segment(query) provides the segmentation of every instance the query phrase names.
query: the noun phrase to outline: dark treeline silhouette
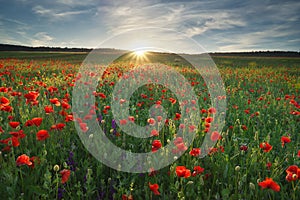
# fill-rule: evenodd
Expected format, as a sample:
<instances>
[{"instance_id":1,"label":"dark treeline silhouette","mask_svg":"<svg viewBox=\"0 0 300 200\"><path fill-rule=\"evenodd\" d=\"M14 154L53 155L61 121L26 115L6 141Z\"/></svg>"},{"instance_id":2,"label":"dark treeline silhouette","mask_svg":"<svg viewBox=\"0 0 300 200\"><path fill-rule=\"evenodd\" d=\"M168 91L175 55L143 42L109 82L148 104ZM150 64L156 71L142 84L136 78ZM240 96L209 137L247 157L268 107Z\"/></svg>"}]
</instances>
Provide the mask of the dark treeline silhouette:
<instances>
[{"instance_id":1,"label":"dark treeline silhouette","mask_svg":"<svg viewBox=\"0 0 300 200\"><path fill-rule=\"evenodd\" d=\"M235 56L254 57L300 57L300 52L292 51L254 51L250 52L235 52L217 53L219 52L213 53L208 53L212 56Z\"/></svg>"},{"instance_id":2,"label":"dark treeline silhouette","mask_svg":"<svg viewBox=\"0 0 300 200\"><path fill-rule=\"evenodd\" d=\"M48 51L55 52L89 52L93 50L94 49L84 48L66 48L68 47L63 48L59 47L43 47L45 46L37 47L33 47L17 45L5 44L0 44L0 51L35 51L50 52ZM251 52L225 52L219 53L221 52L208 53L212 56L244 56L265 57L300 57L300 52L292 51L253 51ZM108 50L109 52L118 51L117 49L104 49L106 48L100 50Z\"/></svg>"},{"instance_id":3,"label":"dark treeline silhouette","mask_svg":"<svg viewBox=\"0 0 300 200\"><path fill-rule=\"evenodd\" d=\"M0 44L0 51L49 51L66 52L89 52L93 49L83 48L70 48L64 47L66 48L56 47L43 47L45 46L38 47L34 47L24 46L16 45L4 44Z\"/></svg>"}]
</instances>

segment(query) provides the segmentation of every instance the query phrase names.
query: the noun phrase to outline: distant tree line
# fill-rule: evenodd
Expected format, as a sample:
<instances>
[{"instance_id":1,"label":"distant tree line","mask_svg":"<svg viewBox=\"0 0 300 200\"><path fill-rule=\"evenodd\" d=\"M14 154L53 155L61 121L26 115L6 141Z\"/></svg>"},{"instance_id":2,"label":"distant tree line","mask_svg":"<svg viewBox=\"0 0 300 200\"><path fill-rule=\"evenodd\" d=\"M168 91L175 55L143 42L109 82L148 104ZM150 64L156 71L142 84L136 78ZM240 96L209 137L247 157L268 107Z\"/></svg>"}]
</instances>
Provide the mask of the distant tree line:
<instances>
[{"instance_id":1,"label":"distant tree line","mask_svg":"<svg viewBox=\"0 0 300 200\"><path fill-rule=\"evenodd\" d=\"M17 45L4 44L0 44L0 51L51 51L68 52L89 52L93 49L83 48L70 48L64 47L66 48L56 47L43 47L45 46L37 47L33 47Z\"/></svg>"},{"instance_id":2,"label":"distant tree line","mask_svg":"<svg viewBox=\"0 0 300 200\"><path fill-rule=\"evenodd\" d=\"M250 52L235 52L217 53L219 52L213 53L208 53L212 56L243 56L248 57L246 56L264 57L300 57L300 52L292 51L254 51Z\"/></svg>"}]
</instances>

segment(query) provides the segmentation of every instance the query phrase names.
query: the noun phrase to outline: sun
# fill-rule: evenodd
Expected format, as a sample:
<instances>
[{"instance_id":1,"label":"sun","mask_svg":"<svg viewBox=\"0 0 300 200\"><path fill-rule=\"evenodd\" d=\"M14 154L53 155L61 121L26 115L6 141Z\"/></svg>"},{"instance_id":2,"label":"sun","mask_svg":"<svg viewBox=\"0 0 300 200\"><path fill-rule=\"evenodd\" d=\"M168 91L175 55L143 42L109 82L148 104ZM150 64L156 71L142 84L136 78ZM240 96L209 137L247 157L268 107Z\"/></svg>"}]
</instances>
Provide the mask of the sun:
<instances>
[{"instance_id":1,"label":"sun","mask_svg":"<svg viewBox=\"0 0 300 200\"><path fill-rule=\"evenodd\" d=\"M136 63L137 64L139 64L144 63L149 61L148 57L151 53L147 51L144 49L135 49L135 51L134 49L130 55L131 59L131 61L132 61Z\"/></svg>"},{"instance_id":2,"label":"sun","mask_svg":"<svg viewBox=\"0 0 300 200\"><path fill-rule=\"evenodd\" d=\"M141 50L138 50L134 51L134 54L138 57L144 57L146 52L147 51Z\"/></svg>"}]
</instances>

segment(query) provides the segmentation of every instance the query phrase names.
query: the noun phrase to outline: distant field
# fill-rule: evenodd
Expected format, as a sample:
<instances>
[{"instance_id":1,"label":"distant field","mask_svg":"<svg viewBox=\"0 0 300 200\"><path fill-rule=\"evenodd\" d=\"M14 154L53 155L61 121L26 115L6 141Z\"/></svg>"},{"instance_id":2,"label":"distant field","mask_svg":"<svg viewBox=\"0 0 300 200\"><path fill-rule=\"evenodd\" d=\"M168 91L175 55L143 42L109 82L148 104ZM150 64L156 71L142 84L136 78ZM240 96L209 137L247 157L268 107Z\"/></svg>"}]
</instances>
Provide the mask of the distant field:
<instances>
[{"instance_id":1,"label":"distant field","mask_svg":"<svg viewBox=\"0 0 300 200\"><path fill-rule=\"evenodd\" d=\"M260 66L258 65L264 66L268 65L273 66L284 65L295 66L299 66L300 62L300 57L269 57L271 56L266 57L258 56L260 57L250 56L231 56L233 55L226 56L222 56L215 55L211 56L214 61L219 67L224 65L228 66L230 65L235 66L233 65L242 66ZM0 59L9 58L23 59L42 60L60 60L78 64L82 62L88 54L87 52L46 52L24 51L0 51ZM159 56L162 57L161 61L167 60L171 62L177 64L173 61L176 59L176 55L167 56L164 54ZM159 55L155 55L153 57L157 56ZM126 60L126 55L125 58Z\"/></svg>"},{"instance_id":2,"label":"distant field","mask_svg":"<svg viewBox=\"0 0 300 200\"><path fill-rule=\"evenodd\" d=\"M89 53L83 52L42 52L24 51L4 51L0 52L0 59L9 58L36 60L60 60L72 62L77 63L82 62L87 55Z\"/></svg>"}]
</instances>

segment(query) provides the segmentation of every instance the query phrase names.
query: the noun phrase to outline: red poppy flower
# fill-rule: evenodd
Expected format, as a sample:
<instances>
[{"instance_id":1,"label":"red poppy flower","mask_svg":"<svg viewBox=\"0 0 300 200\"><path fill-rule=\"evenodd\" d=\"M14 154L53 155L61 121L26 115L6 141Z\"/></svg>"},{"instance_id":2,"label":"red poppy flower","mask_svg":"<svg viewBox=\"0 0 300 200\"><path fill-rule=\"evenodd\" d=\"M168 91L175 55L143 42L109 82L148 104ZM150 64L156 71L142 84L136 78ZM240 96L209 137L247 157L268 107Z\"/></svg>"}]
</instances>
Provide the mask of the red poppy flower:
<instances>
[{"instance_id":1,"label":"red poppy flower","mask_svg":"<svg viewBox=\"0 0 300 200\"><path fill-rule=\"evenodd\" d=\"M300 167L299 169L297 165L291 165L291 167L290 165L286 171L287 174L286 179L286 180L290 182L293 181L298 180L296 179L300 179Z\"/></svg>"},{"instance_id":2,"label":"red poppy flower","mask_svg":"<svg viewBox=\"0 0 300 200\"><path fill-rule=\"evenodd\" d=\"M191 156L195 156L196 157L200 155L201 153L201 149L199 148L193 148L189 153Z\"/></svg>"},{"instance_id":3,"label":"red poppy flower","mask_svg":"<svg viewBox=\"0 0 300 200\"><path fill-rule=\"evenodd\" d=\"M297 157L300 158L300 150L298 150Z\"/></svg>"},{"instance_id":4,"label":"red poppy flower","mask_svg":"<svg viewBox=\"0 0 300 200\"><path fill-rule=\"evenodd\" d=\"M124 99L120 99L119 103L122 104L126 102L126 100Z\"/></svg>"},{"instance_id":5,"label":"red poppy flower","mask_svg":"<svg viewBox=\"0 0 300 200\"><path fill-rule=\"evenodd\" d=\"M263 181L258 183L258 185L262 187L262 189L269 188L276 192L279 192L280 191L280 187L275 181L274 182L272 178L267 178Z\"/></svg>"},{"instance_id":6,"label":"red poppy flower","mask_svg":"<svg viewBox=\"0 0 300 200\"><path fill-rule=\"evenodd\" d=\"M187 147L186 147L184 143L178 143L180 144L176 144L177 150L180 152L185 151L189 148Z\"/></svg>"},{"instance_id":7,"label":"red poppy flower","mask_svg":"<svg viewBox=\"0 0 300 200\"><path fill-rule=\"evenodd\" d=\"M69 109L71 107L67 102L63 101L62 100L61 106L65 109Z\"/></svg>"},{"instance_id":8,"label":"red poppy flower","mask_svg":"<svg viewBox=\"0 0 300 200\"><path fill-rule=\"evenodd\" d=\"M62 170L61 169L60 173L62 176L61 183L63 184L67 182L70 176L71 172L70 170L66 169Z\"/></svg>"},{"instance_id":9,"label":"red poppy flower","mask_svg":"<svg viewBox=\"0 0 300 200\"><path fill-rule=\"evenodd\" d=\"M133 200L133 196L132 195L128 195L128 196L125 194L122 195L122 200Z\"/></svg>"},{"instance_id":10,"label":"red poppy flower","mask_svg":"<svg viewBox=\"0 0 300 200\"><path fill-rule=\"evenodd\" d=\"M244 110L245 113L248 114L250 113L250 109L248 109Z\"/></svg>"},{"instance_id":11,"label":"red poppy flower","mask_svg":"<svg viewBox=\"0 0 300 200\"><path fill-rule=\"evenodd\" d=\"M152 143L152 152L155 152L162 147L161 141L159 140L154 140Z\"/></svg>"},{"instance_id":12,"label":"red poppy flower","mask_svg":"<svg viewBox=\"0 0 300 200\"><path fill-rule=\"evenodd\" d=\"M27 127L30 126L34 125L34 124L32 120L27 120L24 125Z\"/></svg>"},{"instance_id":13,"label":"red poppy flower","mask_svg":"<svg viewBox=\"0 0 300 200\"><path fill-rule=\"evenodd\" d=\"M196 126L193 125L189 125L189 132L193 132L196 131Z\"/></svg>"},{"instance_id":14,"label":"red poppy flower","mask_svg":"<svg viewBox=\"0 0 300 200\"><path fill-rule=\"evenodd\" d=\"M34 118L31 120L34 125L38 127L41 125L43 119L41 118Z\"/></svg>"},{"instance_id":15,"label":"red poppy flower","mask_svg":"<svg viewBox=\"0 0 300 200\"><path fill-rule=\"evenodd\" d=\"M129 116L128 119L130 122L134 122L135 120L136 119L132 116Z\"/></svg>"},{"instance_id":16,"label":"red poppy flower","mask_svg":"<svg viewBox=\"0 0 300 200\"><path fill-rule=\"evenodd\" d=\"M38 103L37 99L39 95L39 93L35 91L30 91L29 93L24 95L24 96L26 99L26 104L31 103L33 105L37 105Z\"/></svg>"},{"instance_id":17,"label":"red poppy flower","mask_svg":"<svg viewBox=\"0 0 300 200\"><path fill-rule=\"evenodd\" d=\"M211 117L207 117L206 119L205 117L205 122L208 123L209 123L213 122L213 118Z\"/></svg>"},{"instance_id":18,"label":"red poppy flower","mask_svg":"<svg viewBox=\"0 0 300 200\"><path fill-rule=\"evenodd\" d=\"M98 93L97 96L102 97L100 98L105 99L106 97L107 96L103 93Z\"/></svg>"},{"instance_id":19,"label":"red poppy flower","mask_svg":"<svg viewBox=\"0 0 300 200\"><path fill-rule=\"evenodd\" d=\"M155 123L155 119L154 118L149 118L147 121L150 125L154 125Z\"/></svg>"},{"instance_id":20,"label":"red poppy flower","mask_svg":"<svg viewBox=\"0 0 300 200\"><path fill-rule=\"evenodd\" d=\"M155 183L156 184L151 184L149 181L149 186L150 190L155 194L153 195L160 195L160 192L158 191L159 187L159 185Z\"/></svg>"},{"instance_id":21,"label":"red poppy flower","mask_svg":"<svg viewBox=\"0 0 300 200\"><path fill-rule=\"evenodd\" d=\"M8 142L12 139L10 138L6 138L8 139L4 139L0 140L0 143L8 145Z\"/></svg>"},{"instance_id":22,"label":"red poppy flower","mask_svg":"<svg viewBox=\"0 0 300 200\"><path fill-rule=\"evenodd\" d=\"M51 86L46 89L51 93L59 91L57 90L59 89L53 86Z\"/></svg>"},{"instance_id":23,"label":"red poppy flower","mask_svg":"<svg viewBox=\"0 0 300 200\"><path fill-rule=\"evenodd\" d=\"M50 136L47 130L39 130L36 135L37 136L37 140L41 141L45 140L50 137Z\"/></svg>"},{"instance_id":24,"label":"red poppy flower","mask_svg":"<svg viewBox=\"0 0 300 200\"><path fill-rule=\"evenodd\" d=\"M265 142L264 143L260 143L260 145L259 145L261 149L263 149L264 152L268 152L272 150L272 147L269 143Z\"/></svg>"},{"instance_id":25,"label":"red poppy flower","mask_svg":"<svg viewBox=\"0 0 300 200\"><path fill-rule=\"evenodd\" d=\"M172 149L172 152L175 154L185 151L189 148L185 145L182 137L177 137L173 142L176 147L175 149Z\"/></svg>"},{"instance_id":26,"label":"red poppy flower","mask_svg":"<svg viewBox=\"0 0 300 200\"><path fill-rule=\"evenodd\" d=\"M147 174L150 176L154 176L160 172L158 170L157 172L154 168L150 168L150 172Z\"/></svg>"},{"instance_id":27,"label":"red poppy flower","mask_svg":"<svg viewBox=\"0 0 300 200\"><path fill-rule=\"evenodd\" d=\"M8 105L9 106L2 106L2 104L0 104L0 109L1 111L5 111L11 113L13 109L12 107Z\"/></svg>"},{"instance_id":28,"label":"red poppy flower","mask_svg":"<svg viewBox=\"0 0 300 200\"><path fill-rule=\"evenodd\" d=\"M61 104L58 99L59 98L52 98L54 99L50 99L50 102L55 105L58 106L62 105Z\"/></svg>"},{"instance_id":29,"label":"red poppy flower","mask_svg":"<svg viewBox=\"0 0 300 200\"><path fill-rule=\"evenodd\" d=\"M69 115L68 114L64 109L60 111L59 112L60 115L65 117L65 116Z\"/></svg>"},{"instance_id":30,"label":"red poppy flower","mask_svg":"<svg viewBox=\"0 0 300 200\"><path fill-rule=\"evenodd\" d=\"M169 98L169 101L173 104L177 103L176 102L176 99L172 98Z\"/></svg>"},{"instance_id":31,"label":"red poppy flower","mask_svg":"<svg viewBox=\"0 0 300 200\"><path fill-rule=\"evenodd\" d=\"M185 128L185 124L180 124L179 127L180 129L184 129Z\"/></svg>"},{"instance_id":32,"label":"red poppy flower","mask_svg":"<svg viewBox=\"0 0 300 200\"><path fill-rule=\"evenodd\" d=\"M10 103L9 99L6 98L6 97L2 97L1 96L0 101L1 106L8 106Z\"/></svg>"},{"instance_id":33,"label":"red poppy flower","mask_svg":"<svg viewBox=\"0 0 300 200\"><path fill-rule=\"evenodd\" d=\"M52 106L45 106L44 109L46 113L47 114L55 112L54 111Z\"/></svg>"},{"instance_id":34,"label":"red poppy flower","mask_svg":"<svg viewBox=\"0 0 300 200\"><path fill-rule=\"evenodd\" d=\"M10 132L11 135L18 138L23 138L27 135L25 135L23 130L20 130L16 132Z\"/></svg>"},{"instance_id":35,"label":"red poppy flower","mask_svg":"<svg viewBox=\"0 0 300 200\"><path fill-rule=\"evenodd\" d=\"M201 111L200 111L202 114L207 113L207 110L205 109L201 109Z\"/></svg>"},{"instance_id":36,"label":"red poppy flower","mask_svg":"<svg viewBox=\"0 0 300 200\"><path fill-rule=\"evenodd\" d=\"M192 176L195 176L204 172L204 168L203 168L199 166L195 166L194 169L193 174L192 172Z\"/></svg>"},{"instance_id":37,"label":"red poppy flower","mask_svg":"<svg viewBox=\"0 0 300 200\"><path fill-rule=\"evenodd\" d=\"M180 113L176 113L175 116L174 120L179 120L181 118L181 114Z\"/></svg>"},{"instance_id":38,"label":"red poppy flower","mask_svg":"<svg viewBox=\"0 0 300 200\"><path fill-rule=\"evenodd\" d=\"M154 129L152 130L150 135L153 136L158 136L159 134L160 133L156 130Z\"/></svg>"},{"instance_id":39,"label":"red poppy flower","mask_svg":"<svg viewBox=\"0 0 300 200\"><path fill-rule=\"evenodd\" d=\"M12 121L13 122L9 122L9 125L13 128L15 128L19 126L20 124L20 122Z\"/></svg>"},{"instance_id":40,"label":"red poppy flower","mask_svg":"<svg viewBox=\"0 0 300 200\"><path fill-rule=\"evenodd\" d=\"M88 128L87 123L79 123L79 125L80 127L83 132L87 132L88 130Z\"/></svg>"},{"instance_id":41,"label":"red poppy flower","mask_svg":"<svg viewBox=\"0 0 300 200\"><path fill-rule=\"evenodd\" d=\"M24 165L28 165L28 166L32 165L32 161L31 163L29 156L25 155L27 154L23 154L19 156L18 157L16 160L16 164L17 166Z\"/></svg>"},{"instance_id":42,"label":"red poppy flower","mask_svg":"<svg viewBox=\"0 0 300 200\"><path fill-rule=\"evenodd\" d=\"M218 152L218 148L210 148L209 151L208 155L213 155L213 154Z\"/></svg>"},{"instance_id":43,"label":"red poppy flower","mask_svg":"<svg viewBox=\"0 0 300 200\"><path fill-rule=\"evenodd\" d=\"M220 137L220 135L217 131L213 131L215 132L212 132L211 137L212 142L213 141L217 141Z\"/></svg>"},{"instance_id":44,"label":"red poppy flower","mask_svg":"<svg viewBox=\"0 0 300 200\"><path fill-rule=\"evenodd\" d=\"M216 113L216 109L214 108L210 108L207 110L209 111L207 112L212 114Z\"/></svg>"},{"instance_id":45,"label":"red poppy flower","mask_svg":"<svg viewBox=\"0 0 300 200\"><path fill-rule=\"evenodd\" d=\"M12 142L12 146L17 147L21 144L20 143L18 139L18 137L13 137L11 138Z\"/></svg>"},{"instance_id":46,"label":"red poppy flower","mask_svg":"<svg viewBox=\"0 0 300 200\"><path fill-rule=\"evenodd\" d=\"M283 136L281 138L281 143L283 148L285 144L291 142L291 139L289 137Z\"/></svg>"},{"instance_id":47,"label":"red poppy flower","mask_svg":"<svg viewBox=\"0 0 300 200\"><path fill-rule=\"evenodd\" d=\"M297 175L297 174L288 173L286 176L286 179L288 182L295 181L299 178Z\"/></svg>"},{"instance_id":48,"label":"red poppy flower","mask_svg":"<svg viewBox=\"0 0 300 200\"><path fill-rule=\"evenodd\" d=\"M270 163L269 161L266 165L266 166L269 171L272 165L271 161Z\"/></svg>"},{"instance_id":49,"label":"red poppy flower","mask_svg":"<svg viewBox=\"0 0 300 200\"><path fill-rule=\"evenodd\" d=\"M125 119L121 119L120 121L120 125L126 125L127 124L127 120Z\"/></svg>"},{"instance_id":50,"label":"red poppy flower","mask_svg":"<svg viewBox=\"0 0 300 200\"><path fill-rule=\"evenodd\" d=\"M65 117L65 122L69 122L74 120L74 119L73 115L68 115L66 116Z\"/></svg>"},{"instance_id":51,"label":"red poppy flower","mask_svg":"<svg viewBox=\"0 0 300 200\"><path fill-rule=\"evenodd\" d=\"M240 148L241 151L247 151L248 150L248 146L246 145L241 145Z\"/></svg>"},{"instance_id":52,"label":"red poppy flower","mask_svg":"<svg viewBox=\"0 0 300 200\"><path fill-rule=\"evenodd\" d=\"M183 143L183 138L182 137L178 137L174 140L174 144L177 145Z\"/></svg>"},{"instance_id":53,"label":"red poppy flower","mask_svg":"<svg viewBox=\"0 0 300 200\"><path fill-rule=\"evenodd\" d=\"M62 130L65 126L65 124L63 123L59 123L55 125L55 128L58 130Z\"/></svg>"},{"instance_id":54,"label":"red poppy flower","mask_svg":"<svg viewBox=\"0 0 300 200\"><path fill-rule=\"evenodd\" d=\"M0 87L0 92L1 92L5 93L8 92L8 88L6 87ZM3 75L2 72L1 75Z\"/></svg>"},{"instance_id":55,"label":"red poppy flower","mask_svg":"<svg viewBox=\"0 0 300 200\"><path fill-rule=\"evenodd\" d=\"M246 125L242 125L241 127L244 131L248 130L247 126Z\"/></svg>"},{"instance_id":56,"label":"red poppy flower","mask_svg":"<svg viewBox=\"0 0 300 200\"><path fill-rule=\"evenodd\" d=\"M219 146L220 151L221 151L223 154L225 150L223 146Z\"/></svg>"},{"instance_id":57,"label":"red poppy flower","mask_svg":"<svg viewBox=\"0 0 300 200\"><path fill-rule=\"evenodd\" d=\"M186 166L177 166L176 169L176 174L178 177L182 177L187 178L191 176L191 174L190 170L185 167Z\"/></svg>"},{"instance_id":58,"label":"red poppy flower","mask_svg":"<svg viewBox=\"0 0 300 200\"><path fill-rule=\"evenodd\" d=\"M211 124L210 123L206 123L203 125L207 128L210 128Z\"/></svg>"}]
</instances>

